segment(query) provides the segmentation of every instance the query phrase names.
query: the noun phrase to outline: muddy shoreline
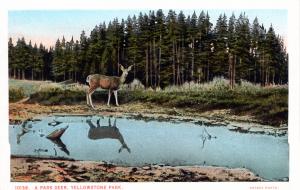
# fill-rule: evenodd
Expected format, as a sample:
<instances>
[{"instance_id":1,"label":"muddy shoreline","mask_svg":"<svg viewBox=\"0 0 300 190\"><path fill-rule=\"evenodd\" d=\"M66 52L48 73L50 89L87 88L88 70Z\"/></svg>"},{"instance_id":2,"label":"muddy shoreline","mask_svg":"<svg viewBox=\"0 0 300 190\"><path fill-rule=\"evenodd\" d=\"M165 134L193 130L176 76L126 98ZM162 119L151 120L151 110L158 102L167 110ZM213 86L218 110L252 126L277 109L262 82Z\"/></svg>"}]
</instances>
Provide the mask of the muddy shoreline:
<instances>
[{"instance_id":1,"label":"muddy shoreline","mask_svg":"<svg viewBox=\"0 0 300 190\"><path fill-rule=\"evenodd\" d=\"M11 157L11 181L14 182L190 182L209 181L213 182L220 181L265 181L246 169L242 168L231 169L222 167L202 166L175 166L177 167L161 165L148 165L141 167L126 167L118 166L104 162L88 161L75 161L45 158Z\"/></svg>"},{"instance_id":2,"label":"muddy shoreline","mask_svg":"<svg viewBox=\"0 0 300 190\"><path fill-rule=\"evenodd\" d=\"M261 122L250 115L240 116L232 114L230 110L225 109L202 112L195 112L194 110L190 109L167 108L151 104L141 103L124 104L118 107L114 106L108 106L104 104L100 104L96 105L96 110L91 109L84 104L74 105L61 105L47 106L36 104L31 104L20 102L22 103L9 103L9 122L11 125L15 124L19 124L28 119L39 118L50 115L98 115L118 117L127 117L135 119L166 121L183 122L192 122L196 124L208 126L224 126L233 131L244 133L250 133L265 134L277 136L287 135L288 129L287 124L283 124L279 126L272 126L261 124Z\"/></svg>"}]
</instances>

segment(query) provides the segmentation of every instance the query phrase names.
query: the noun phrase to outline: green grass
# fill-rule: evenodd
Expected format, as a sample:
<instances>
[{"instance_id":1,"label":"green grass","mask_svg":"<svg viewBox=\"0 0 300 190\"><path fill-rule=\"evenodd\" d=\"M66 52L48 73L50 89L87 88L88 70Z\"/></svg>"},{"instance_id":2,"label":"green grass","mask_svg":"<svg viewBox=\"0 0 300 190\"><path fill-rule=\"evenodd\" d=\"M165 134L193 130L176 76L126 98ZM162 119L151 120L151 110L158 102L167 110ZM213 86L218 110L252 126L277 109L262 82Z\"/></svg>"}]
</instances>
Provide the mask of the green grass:
<instances>
[{"instance_id":1,"label":"green grass","mask_svg":"<svg viewBox=\"0 0 300 190\"><path fill-rule=\"evenodd\" d=\"M23 88L10 87L9 90L9 101L12 102L16 102L24 98L25 97L25 93Z\"/></svg>"},{"instance_id":2,"label":"green grass","mask_svg":"<svg viewBox=\"0 0 300 190\"><path fill-rule=\"evenodd\" d=\"M22 88L24 92L25 95L28 96L33 93L37 92L38 91L40 86L42 85L46 85L50 83L50 81L37 81L25 80L21 80L9 79L9 87L12 88Z\"/></svg>"},{"instance_id":3,"label":"green grass","mask_svg":"<svg viewBox=\"0 0 300 190\"><path fill-rule=\"evenodd\" d=\"M45 105L63 105L67 104L68 105L72 104L76 104L85 100L86 100L85 93L84 91L72 90L68 89L54 88L50 88L46 90L42 90L30 95L30 98L29 103L37 103L35 102Z\"/></svg>"},{"instance_id":4,"label":"green grass","mask_svg":"<svg viewBox=\"0 0 300 190\"><path fill-rule=\"evenodd\" d=\"M203 84L185 84L180 87L171 87L161 91L146 91L140 90L130 91L127 96L127 101L136 101L149 102L164 106L182 108L189 108L200 112L217 109L231 109L234 114L239 115L244 115L248 114L253 115L263 123L271 125L279 125L282 123L287 123L288 117L288 87L284 86L262 87L243 81L232 90L230 89L226 80L222 79L217 79L209 83Z\"/></svg>"}]
</instances>

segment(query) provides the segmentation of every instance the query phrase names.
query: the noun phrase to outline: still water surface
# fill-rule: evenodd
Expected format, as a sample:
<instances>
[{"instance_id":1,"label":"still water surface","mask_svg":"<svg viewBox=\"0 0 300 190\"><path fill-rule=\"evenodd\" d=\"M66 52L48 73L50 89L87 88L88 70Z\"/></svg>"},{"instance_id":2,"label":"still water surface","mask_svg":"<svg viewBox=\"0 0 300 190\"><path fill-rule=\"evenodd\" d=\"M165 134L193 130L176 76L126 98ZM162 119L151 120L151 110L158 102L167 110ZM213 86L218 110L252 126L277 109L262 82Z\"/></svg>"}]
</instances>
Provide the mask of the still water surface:
<instances>
[{"instance_id":1,"label":"still water surface","mask_svg":"<svg viewBox=\"0 0 300 190\"><path fill-rule=\"evenodd\" d=\"M191 123L193 122L172 122L150 121L138 120L126 118L90 117L56 117L53 116L44 118L40 121L27 123L24 127L20 125L10 126L10 132L11 155L55 156L66 157L81 160L90 160L105 161L120 165L131 166L141 166L147 164L162 164L175 166L192 165L222 166L236 168L246 167L263 178L275 181L289 176L288 154L289 150L287 136L276 137L270 135L239 133L228 130L226 127L212 127ZM63 128L69 126L60 139L56 140L50 140L45 137L56 129Z\"/></svg>"}]
</instances>

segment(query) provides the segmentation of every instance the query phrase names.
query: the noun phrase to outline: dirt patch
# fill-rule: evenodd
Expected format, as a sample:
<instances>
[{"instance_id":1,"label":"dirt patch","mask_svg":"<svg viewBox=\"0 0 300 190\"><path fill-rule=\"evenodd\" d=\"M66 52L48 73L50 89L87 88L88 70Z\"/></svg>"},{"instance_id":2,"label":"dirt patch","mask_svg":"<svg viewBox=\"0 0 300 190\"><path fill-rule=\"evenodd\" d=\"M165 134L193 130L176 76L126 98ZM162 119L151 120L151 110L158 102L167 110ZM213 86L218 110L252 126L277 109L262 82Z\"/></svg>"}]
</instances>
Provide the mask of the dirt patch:
<instances>
[{"instance_id":1,"label":"dirt patch","mask_svg":"<svg viewBox=\"0 0 300 190\"><path fill-rule=\"evenodd\" d=\"M129 182L143 182L147 181L158 182L168 182L179 181L183 182L204 181L263 181L263 179L257 176L248 170L243 168L231 169L220 167L198 166L176 166L176 167L160 165L150 165L142 167L123 167L103 162L87 161L50 160L36 159L32 159L28 163L26 158L11 158L11 181L16 182L86 182L120 182L124 181Z\"/></svg>"}]
</instances>

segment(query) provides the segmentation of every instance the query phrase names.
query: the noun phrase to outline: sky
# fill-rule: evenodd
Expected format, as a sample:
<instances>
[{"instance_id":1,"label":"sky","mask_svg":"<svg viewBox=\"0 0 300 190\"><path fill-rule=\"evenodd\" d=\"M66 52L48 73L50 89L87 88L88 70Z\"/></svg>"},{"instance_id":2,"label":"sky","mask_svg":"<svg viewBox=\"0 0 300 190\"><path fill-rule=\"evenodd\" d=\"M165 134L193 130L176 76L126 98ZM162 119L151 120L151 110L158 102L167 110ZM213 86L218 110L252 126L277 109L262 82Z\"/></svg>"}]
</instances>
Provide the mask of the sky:
<instances>
[{"instance_id":1,"label":"sky","mask_svg":"<svg viewBox=\"0 0 300 190\"><path fill-rule=\"evenodd\" d=\"M8 29L9 33L8 36L12 38L14 43L19 38L24 37L27 43L30 39L34 45L34 42L38 44L42 43L47 47L54 46L57 39L63 36L69 41L73 35L75 40L79 39L82 30L86 31L86 35L89 35L92 29L97 25L105 21L107 23L115 18L118 18L120 22L122 18L126 20L129 14L131 16L135 15L138 16L140 12L148 14L149 10L143 9L138 10L65 10L67 11L59 10L55 11L51 10L42 11L40 10L28 11L30 10L22 11L9 11L8 16ZM275 10L265 9L234 10L224 9L213 9L209 10L203 10L208 12L214 27L219 15L225 13L229 19L233 12L237 19L241 12L243 12L247 15L251 24L255 17L267 28L272 24L276 33L283 37L287 43L287 28L288 14L287 10L273 9ZM195 11L198 17L202 10L194 10L190 9L188 10L182 10L186 17ZM181 10L174 9L178 15ZM169 10L163 10L166 16Z\"/></svg>"}]
</instances>

